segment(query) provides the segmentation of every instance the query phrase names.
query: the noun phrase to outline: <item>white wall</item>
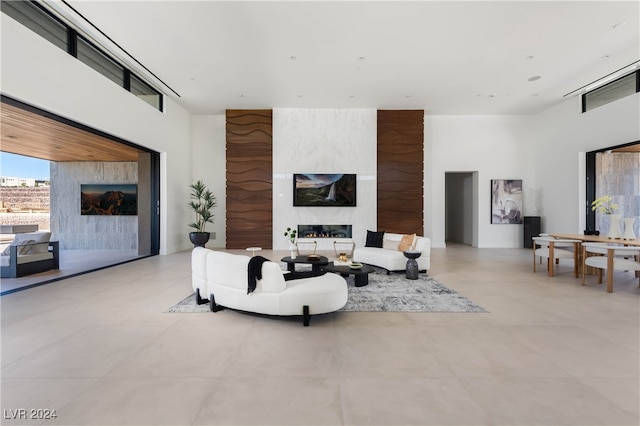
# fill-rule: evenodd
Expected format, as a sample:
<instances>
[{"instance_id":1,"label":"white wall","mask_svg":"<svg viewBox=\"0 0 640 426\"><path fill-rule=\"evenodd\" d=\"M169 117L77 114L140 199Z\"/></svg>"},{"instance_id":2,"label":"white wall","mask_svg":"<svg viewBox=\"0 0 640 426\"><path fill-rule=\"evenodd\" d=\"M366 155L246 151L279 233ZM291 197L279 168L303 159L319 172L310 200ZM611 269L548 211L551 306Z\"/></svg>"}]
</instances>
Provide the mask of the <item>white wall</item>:
<instances>
[{"instance_id":1,"label":"white wall","mask_svg":"<svg viewBox=\"0 0 640 426\"><path fill-rule=\"evenodd\" d=\"M288 243L283 234L287 227L293 227L299 224L325 224L352 225L353 239L358 245L364 245L367 229L375 230L377 221L376 179L377 129L377 113L375 109L295 109L275 108L273 112L273 239L274 249L288 249ZM357 173L357 207L293 207L293 173ZM333 239L318 239L318 250L333 250Z\"/></svg>"},{"instance_id":2,"label":"white wall","mask_svg":"<svg viewBox=\"0 0 640 426\"><path fill-rule=\"evenodd\" d=\"M164 254L190 248L187 223L191 221L186 205L188 201L188 186L191 181L191 154L189 113L165 96L165 113L158 111L28 29L1 13L2 55L2 91L5 95L156 151L161 152L161 234L160 251Z\"/></svg>"},{"instance_id":3,"label":"white wall","mask_svg":"<svg viewBox=\"0 0 640 426\"><path fill-rule=\"evenodd\" d=\"M494 225L490 224L490 183L492 179L523 179L524 200L527 196L527 189L534 181L534 163L528 153L528 124L526 116L433 116L425 115L425 235L430 236L434 247L445 247L445 172L477 172L478 182L478 209L476 223L478 234L477 247L522 247L523 234L522 225L512 225L508 224ZM530 214L525 210L524 215Z\"/></svg>"},{"instance_id":4,"label":"white wall","mask_svg":"<svg viewBox=\"0 0 640 426\"><path fill-rule=\"evenodd\" d=\"M578 97L569 99L561 104L531 118L532 136L531 145L535 162L541 165L536 171L537 177L537 187L541 193L542 205L542 228L544 232L583 232L583 221L585 214L585 202L580 195L585 185L584 171L581 172L580 153L640 140L640 94L635 94L605 105L583 114L581 111Z\"/></svg>"},{"instance_id":5,"label":"white wall","mask_svg":"<svg viewBox=\"0 0 640 426\"><path fill-rule=\"evenodd\" d=\"M226 248L226 117L222 115L198 115L191 118L192 150L192 166L191 177L192 181L202 180L216 196L218 206L214 208L214 224L208 224L206 228L208 232L215 233L215 239L213 238L207 243L207 247L216 248Z\"/></svg>"}]
</instances>

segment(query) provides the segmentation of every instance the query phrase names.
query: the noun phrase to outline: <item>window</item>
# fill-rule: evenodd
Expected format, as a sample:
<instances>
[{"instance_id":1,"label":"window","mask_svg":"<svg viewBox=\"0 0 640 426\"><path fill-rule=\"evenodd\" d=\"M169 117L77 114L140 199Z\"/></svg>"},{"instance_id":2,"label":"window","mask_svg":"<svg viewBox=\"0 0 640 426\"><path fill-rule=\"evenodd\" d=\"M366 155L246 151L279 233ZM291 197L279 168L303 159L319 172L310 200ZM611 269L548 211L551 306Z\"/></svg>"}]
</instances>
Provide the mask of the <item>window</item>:
<instances>
[{"instance_id":1,"label":"window","mask_svg":"<svg viewBox=\"0 0 640 426\"><path fill-rule=\"evenodd\" d=\"M9 1L1 0L1 11L54 44L120 86L131 92L137 97L160 111L163 111L163 99L162 94L140 78L132 73L117 61L90 42L75 30L64 23L35 2L29 1Z\"/></svg>"},{"instance_id":2,"label":"window","mask_svg":"<svg viewBox=\"0 0 640 426\"><path fill-rule=\"evenodd\" d=\"M27 1L1 1L1 8L2 12L19 22L63 50L67 51L67 26L57 19L40 8Z\"/></svg>"},{"instance_id":3,"label":"window","mask_svg":"<svg viewBox=\"0 0 640 426\"><path fill-rule=\"evenodd\" d=\"M77 51L76 55L77 59L84 63L119 85L120 87L124 87L124 68L110 58L82 37L78 37L77 42Z\"/></svg>"},{"instance_id":4,"label":"window","mask_svg":"<svg viewBox=\"0 0 640 426\"><path fill-rule=\"evenodd\" d=\"M148 103L156 109L163 110L162 101L162 96L154 89L146 83L139 78L133 74L130 74L130 92L137 96L139 98Z\"/></svg>"},{"instance_id":5,"label":"window","mask_svg":"<svg viewBox=\"0 0 640 426\"><path fill-rule=\"evenodd\" d=\"M582 97L582 112L586 112L598 107L622 98L633 94L640 91L640 71L636 71L613 81L605 85L585 93Z\"/></svg>"}]
</instances>

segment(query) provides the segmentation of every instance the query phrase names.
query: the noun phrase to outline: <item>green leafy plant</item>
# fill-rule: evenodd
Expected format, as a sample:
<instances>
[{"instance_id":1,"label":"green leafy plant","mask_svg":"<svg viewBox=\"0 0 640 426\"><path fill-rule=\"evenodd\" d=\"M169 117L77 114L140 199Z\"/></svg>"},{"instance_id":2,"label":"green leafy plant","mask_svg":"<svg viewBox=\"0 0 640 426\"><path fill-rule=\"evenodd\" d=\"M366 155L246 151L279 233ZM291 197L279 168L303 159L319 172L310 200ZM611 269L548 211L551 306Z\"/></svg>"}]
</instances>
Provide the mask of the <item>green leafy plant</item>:
<instances>
[{"instance_id":1,"label":"green leafy plant","mask_svg":"<svg viewBox=\"0 0 640 426\"><path fill-rule=\"evenodd\" d=\"M598 198L592 202L591 206L593 211L600 213L607 214L613 214L618 210L619 206L616 204L612 203L612 196L604 196L599 198Z\"/></svg>"},{"instance_id":2,"label":"green leafy plant","mask_svg":"<svg viewBox=\"0 0 640 426\"><path fill-rule=\"evenodd\" d=\"M191 191L191 200L188 204L195 214L196 219L195 222L189 224L188 226L196 230L192 232L198 232L200 233L205 232L206 223L214 223L214 216L212 209L217 206L217 201L215 196L200 179L190 185Z\"/></svg>"},{"instance_id":3,"label":"green leafy plant","mask_svg":"<svg viewBox=\"0 0 640 426\"><path fill-rule=\"evenodd\" d=\"M289 239L291 243L294 243L296 238L297 232L294 228L293 230L289 227L288 226L286 230L283 235Z\"/></svg>"}]
</instances>

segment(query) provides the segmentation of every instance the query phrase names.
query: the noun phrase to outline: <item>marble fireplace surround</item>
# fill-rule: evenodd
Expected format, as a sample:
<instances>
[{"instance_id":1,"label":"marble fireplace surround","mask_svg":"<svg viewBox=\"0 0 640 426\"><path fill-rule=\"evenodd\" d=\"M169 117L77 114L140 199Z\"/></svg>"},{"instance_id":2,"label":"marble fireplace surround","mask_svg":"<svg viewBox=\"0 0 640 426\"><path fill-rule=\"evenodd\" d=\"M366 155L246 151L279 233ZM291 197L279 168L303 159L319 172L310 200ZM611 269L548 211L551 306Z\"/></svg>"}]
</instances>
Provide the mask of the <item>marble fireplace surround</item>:
<instances>
[{"instance_id":1,"label":"marble fireplace surround","mask_svg":"<svg viewBox=\"0 0 640 426\"><path fill-rule=\"evenodd\" d=\"M352 226L351 238L306 238L317 241L317 251L334 251L333 241L353 241L359 246L364 244L367 230L375 230L377 225L377 109L301 109L273 108L273 249L278 250L287 250L290 242L282 235L288 226L296 230L298 225L347 224ZM357 201L355 207L311 207L293 206L293 176L297 173L347 173L356 174L357 184Z\"/></svg>"}]
</instances>

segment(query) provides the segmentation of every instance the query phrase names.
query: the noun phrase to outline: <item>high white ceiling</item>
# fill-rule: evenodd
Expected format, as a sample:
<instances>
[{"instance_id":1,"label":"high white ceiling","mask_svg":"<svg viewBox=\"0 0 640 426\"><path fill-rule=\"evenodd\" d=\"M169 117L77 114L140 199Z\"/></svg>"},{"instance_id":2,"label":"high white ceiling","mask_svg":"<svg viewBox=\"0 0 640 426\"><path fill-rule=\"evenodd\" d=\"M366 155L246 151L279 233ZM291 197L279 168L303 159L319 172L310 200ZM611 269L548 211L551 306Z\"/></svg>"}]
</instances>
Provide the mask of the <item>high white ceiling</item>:
<instances>
[{"instance_id":1,"label":"high white ceiling","mask_svg":"<svg viewBox=\"0 0 640 426\"><path fill-rule=\"evenodd\" d=\"M640 1L408 1L355 1L351 2L305 1L110 1L66 0L74 8L178 93L178 97L155 79L152 83L193 114L220 114L226 109L294 107L299 108L425 109L428 114L531 114L561 102L566 94L640 59ZM56 1L52 6L84 28L91 28L63 3Z\"/></svg>"}]
</instances>

